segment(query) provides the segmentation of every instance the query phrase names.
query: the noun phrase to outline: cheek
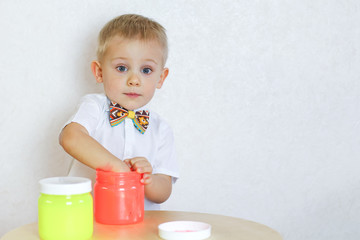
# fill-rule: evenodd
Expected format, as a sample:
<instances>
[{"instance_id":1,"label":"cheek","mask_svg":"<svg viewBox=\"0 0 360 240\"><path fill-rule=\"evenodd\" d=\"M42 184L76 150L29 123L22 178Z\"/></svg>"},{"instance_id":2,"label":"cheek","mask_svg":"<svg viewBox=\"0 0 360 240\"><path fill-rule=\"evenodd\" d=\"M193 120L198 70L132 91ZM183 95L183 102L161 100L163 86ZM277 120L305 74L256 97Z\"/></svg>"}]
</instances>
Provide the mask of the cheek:
<instances>
[{"instance_id":1,"label":"cheek","mask_svg":"<svg viewBox=\"0 0 360 240\"><path fill-rule=\"evenodd\" d=\"M116 89L121 88L121 83L123 82L119 79L112 79L114 78L110 79L109 78L105 80L103 84L104 84L104 88L109 89L109 90L112 89Z\"/></svg>"},{"instance_id":2,"label":"cheek","mask_svg":"<svg viewBox=\"0 0 360 240\"><path fill-rule=\"evenodd\" d=\"M149 97L152 97L154 94L156 88L156 84L154 83L150 83L152 84L147 84L145 88L144 89Z\"/></svg>"},{"instance_id":3,"label":"cheek","mask_svg":"<svg viewBox=\"0 0 360 240\"><path fill-rule=\"evenodd\" d=\"M112 84L107 81L104 81L103 84L105 90L108 91L112 89L113 88Z\"/></svg>"}]
</instances>

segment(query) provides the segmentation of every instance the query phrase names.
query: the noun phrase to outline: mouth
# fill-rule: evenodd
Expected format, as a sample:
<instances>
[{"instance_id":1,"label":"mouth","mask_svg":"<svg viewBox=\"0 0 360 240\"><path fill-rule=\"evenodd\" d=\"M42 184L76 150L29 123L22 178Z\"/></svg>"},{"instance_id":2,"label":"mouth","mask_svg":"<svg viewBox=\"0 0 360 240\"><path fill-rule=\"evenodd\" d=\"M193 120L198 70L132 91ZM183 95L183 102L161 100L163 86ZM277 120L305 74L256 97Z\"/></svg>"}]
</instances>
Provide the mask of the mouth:
<instances>
[{"instance_id":1,"label":"mouth","mask_svg":"<svg viewBox=\"0 0 360 240\"><path fill-rule=\"evenodd\" d=\"M142 95L135 93L131 92L129 93L124 93L125 95L131 98L136 98Z\"/></svg>"}]
</instances>

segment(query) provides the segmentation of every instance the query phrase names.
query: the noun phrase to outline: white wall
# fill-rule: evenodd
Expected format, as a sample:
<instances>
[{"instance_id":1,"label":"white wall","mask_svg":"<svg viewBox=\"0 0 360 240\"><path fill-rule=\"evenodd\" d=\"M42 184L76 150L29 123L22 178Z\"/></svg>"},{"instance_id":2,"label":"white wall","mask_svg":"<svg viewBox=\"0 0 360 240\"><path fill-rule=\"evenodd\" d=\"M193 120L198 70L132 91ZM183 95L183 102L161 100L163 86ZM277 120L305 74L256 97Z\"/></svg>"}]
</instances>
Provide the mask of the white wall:
<instances>
[{"instance_id":1,"label":"white wall","mask_svg":"<svg viewBox=\"0 0 360 240\"><path fill-rule=\"evenodd\" d=\"M263 223L277 230L287 239L321 239L360 239L360 165L359 161L360 151L360 2L356 0L340 1L301 0L295 1L276 0L238 1L169 1L81 0L41 1L1 0L0 5L0 109L1 113L0 124L0 236L11 229L37 220L38 179L65 174L70 159L57 144L57 137L62 125L73 112L80 97L85 94L102 90L92 77L89 65L95 54L96 36L102 25L115 16L125 13L138 13L156 19L168 29L170 56L168 63L171 72L163 89L158 92L153 102L154 108L171 123L175 132L182 177L175 186L173 194L163 209L207 212L234 216Z\"/></svg>"}]
</instances>

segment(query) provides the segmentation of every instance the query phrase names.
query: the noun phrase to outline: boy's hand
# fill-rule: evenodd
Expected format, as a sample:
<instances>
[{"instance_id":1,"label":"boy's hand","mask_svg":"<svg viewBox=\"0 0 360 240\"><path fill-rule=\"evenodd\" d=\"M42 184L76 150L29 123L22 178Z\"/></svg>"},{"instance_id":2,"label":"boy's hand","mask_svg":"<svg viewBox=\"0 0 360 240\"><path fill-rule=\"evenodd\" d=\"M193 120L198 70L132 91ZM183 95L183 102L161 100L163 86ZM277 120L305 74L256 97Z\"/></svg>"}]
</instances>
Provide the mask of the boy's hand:
<instances>
[{"instance_id":1,"label":"boy's hand","mask_svg":"<svg viewBox=\"0 0 360 240\"><path fill-rule=\"evenodd\" d=\"M143 178L140 181L146 185L152 183L152 173L153 169L150 163L146 158L142 157L134 157L136 158L128 159L124 160L124 161L128 166L130 169L139 173L143 174Z\"/></svg>"},{"instance_id":2,"label":"boy's hand","mask_svg":"<svg viewBox=\"0 0 360 240\"><path fill-rule=\"evenodd\" d=\"M106 171L121 172L130 172L131 170L131 168L129 166L119 159L117 159L119 160L115 162L116 164L111 165L113 166L107 166L99 169L101 169Z\"/></svg>"}]
</instances>

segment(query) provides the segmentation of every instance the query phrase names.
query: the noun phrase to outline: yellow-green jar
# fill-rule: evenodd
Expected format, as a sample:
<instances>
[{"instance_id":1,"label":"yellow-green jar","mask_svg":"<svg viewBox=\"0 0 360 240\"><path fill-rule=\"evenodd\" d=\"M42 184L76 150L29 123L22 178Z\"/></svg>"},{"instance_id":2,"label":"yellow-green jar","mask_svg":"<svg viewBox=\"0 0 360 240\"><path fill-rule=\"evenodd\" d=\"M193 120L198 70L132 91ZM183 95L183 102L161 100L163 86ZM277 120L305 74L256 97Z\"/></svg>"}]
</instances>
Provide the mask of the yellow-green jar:
<instances>
[{"instance_id":1,"label":"yellow-green jar","mask_svg":"<svg viewBox=\"0 0 360 240\"><path fill-rule=\"evenodd\" d=\"M53 178L48 178L40 180L40 196L38 202L38 217L39 235L42 240L85 240L91 238L93 231L93 200L91 194L91 182L88 178L72 177L57 177Z\"/></svg>"}]
</instances>

